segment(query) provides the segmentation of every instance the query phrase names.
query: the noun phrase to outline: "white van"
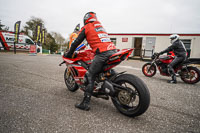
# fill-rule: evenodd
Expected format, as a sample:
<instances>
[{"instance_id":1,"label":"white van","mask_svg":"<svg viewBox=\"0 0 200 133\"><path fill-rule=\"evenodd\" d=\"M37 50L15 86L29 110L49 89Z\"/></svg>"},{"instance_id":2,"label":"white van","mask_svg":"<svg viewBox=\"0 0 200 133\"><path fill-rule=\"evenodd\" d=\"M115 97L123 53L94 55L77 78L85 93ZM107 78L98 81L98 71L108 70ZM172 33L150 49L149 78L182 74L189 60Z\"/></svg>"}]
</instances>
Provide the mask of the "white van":
<instances>
[{"instance_id":1,"label":"white van","mask_svg":"<svg viewBox=\"0 0 200 133\"><path fill-rule=\"evenodd\" d=\"M0 50L13 50L14 48L14 44L15 36L14 32L4 31L0 31ZM25 35L22 33L20 33L19 36L18 43L15 44L16 48L16 50L27 51L29 51L30 47L30 45L36 45L31 38L26 35ZM37 46L37 52L42 53L42 46L38 45Z\"/></svg>"}]
</instances>

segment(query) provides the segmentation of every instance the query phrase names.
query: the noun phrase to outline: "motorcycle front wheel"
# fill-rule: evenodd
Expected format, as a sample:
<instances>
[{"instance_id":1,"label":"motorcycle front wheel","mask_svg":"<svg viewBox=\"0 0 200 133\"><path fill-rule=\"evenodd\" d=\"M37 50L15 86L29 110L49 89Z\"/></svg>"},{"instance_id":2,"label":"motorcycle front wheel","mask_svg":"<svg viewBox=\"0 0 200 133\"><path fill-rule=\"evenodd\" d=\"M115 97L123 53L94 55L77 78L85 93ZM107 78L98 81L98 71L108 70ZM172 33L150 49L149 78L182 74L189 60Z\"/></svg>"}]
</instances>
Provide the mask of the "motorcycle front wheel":
<instances>
[{"instance_id":1,"label":"motorcycle front wheel","mask_svg":"<svg viewBox=\"0 0 200 133\"><path fill-rule=\"evenodd\" d=\"M78 86L73 77L71 72L70 72L68 68L66 68L64 74L64 80L66 85L69 91L70 90L72 92L76 92L74 91L78 90Z\"/></svg>"},{"instance_id":2,"label":"motorcycle front wheel","mask_svg":"<svg viewBox=\"0 0 200 133\"><path fill-rule=\"evenodd\" d=\"M155 65L150 63L147 63L143 65L142 70L143 74L148 77L153 77L156 73L156 66Z\"/></svg>"},{"instance_id":3,"label":"motorcycle front wheel","mask_svg":"<svg viewBox=\"0 0 200 133\"><path fill-rule=\"evenodd\" d=\"M116 92L115 96L113 97L112 98L112 102L119 112L127 116L131 117L135 117L143 114L148 109L150 102L150 94L148 89L144 82L141 79L134 75L126 74L122 74L124 75L121 75L114 80L114 83L124 87L127 89L122 89L115 87L114 88Z\"/></svg>"}]
</instances>

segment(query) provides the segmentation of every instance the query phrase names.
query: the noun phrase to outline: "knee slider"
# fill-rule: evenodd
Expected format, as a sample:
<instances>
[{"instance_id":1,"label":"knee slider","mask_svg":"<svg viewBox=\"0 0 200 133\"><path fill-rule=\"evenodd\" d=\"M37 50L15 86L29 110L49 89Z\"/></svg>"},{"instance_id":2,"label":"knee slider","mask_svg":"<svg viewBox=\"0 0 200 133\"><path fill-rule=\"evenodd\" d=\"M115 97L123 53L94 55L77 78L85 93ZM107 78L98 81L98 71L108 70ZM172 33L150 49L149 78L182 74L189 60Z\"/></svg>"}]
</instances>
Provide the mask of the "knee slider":
<instances>
[{"instance_id":1,"label":"knee slider","mask_svg":"<svg viewBox=\"0 0 200 133\"><path fill-rule=\"evenodd\" d=\"M89 76L88 72L86 72L84 78L84 82L86 86L88 83L88 74Z\"/></svg>"},{"instance_id":2,"label":"knee slider","mask_svg":"<svg viewBox=\"0 0 200 133\"><path fill-rule=\"evenodd\" d=\"M91 73L87 71L85 75L85 77L88 79L86 80L91 80L92 78L92 77Z\"/></svg>"},{"instance_id":3,"label":"knee slider","mask_svg":"<svg viewBox=\"0 0 200 133\"><path fill-rule=\"evenodd\" d=\"M91 73L87 71L84 77L84 81L86 85L87 84L91 83L92 80L94 80L92 74Z\"/></svg>"}]
</instances>

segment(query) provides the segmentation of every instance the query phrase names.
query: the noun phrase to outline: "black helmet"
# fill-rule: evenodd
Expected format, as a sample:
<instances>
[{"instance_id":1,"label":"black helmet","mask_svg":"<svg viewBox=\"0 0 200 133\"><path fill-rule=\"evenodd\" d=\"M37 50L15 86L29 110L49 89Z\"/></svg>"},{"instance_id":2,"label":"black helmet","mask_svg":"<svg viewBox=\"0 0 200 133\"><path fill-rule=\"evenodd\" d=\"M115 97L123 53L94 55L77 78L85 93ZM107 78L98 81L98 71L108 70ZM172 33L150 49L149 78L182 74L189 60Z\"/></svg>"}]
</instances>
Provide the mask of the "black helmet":
<instances>
[{"instance_id":1,"label":"black helmet","mask_svg":"<svg viewBox=\"0 0 200 133\"><path fill-rule=\"evenodd\" d=\"M74 32L76 31L80 31L80 24L79 24L75 27Z\"/></svg>"},{"instance_id":2,"label":"black helmet","mask_svg":"<svg viewBox=\"0 0 200 133\"><path fill-rule=\"evenodd\" d=\"M89 12L85 14L84 19L84 25L85 25L90 22L97 21L96 15L97 14L93 12Z\"/></svg>"}]
</instances>

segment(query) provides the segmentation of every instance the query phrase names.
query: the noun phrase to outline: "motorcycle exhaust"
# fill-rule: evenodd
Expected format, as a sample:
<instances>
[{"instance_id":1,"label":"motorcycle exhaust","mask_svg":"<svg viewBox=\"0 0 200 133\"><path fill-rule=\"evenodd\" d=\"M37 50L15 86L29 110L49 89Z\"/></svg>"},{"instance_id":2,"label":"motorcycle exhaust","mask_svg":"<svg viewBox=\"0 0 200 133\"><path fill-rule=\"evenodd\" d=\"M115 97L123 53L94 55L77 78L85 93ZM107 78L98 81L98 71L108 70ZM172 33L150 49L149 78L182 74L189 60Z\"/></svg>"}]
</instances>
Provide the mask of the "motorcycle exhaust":
<instances>
[{"instance_id":1,"label":"motorcycle exhaust","mask_svg":"<svg viewBox=\"0 0 200 133\"><path fill-rule=\"evenodd\" d=\"M113 97L115 93L115 92L114 88L112 84L105 80L102 86L105 90L105 92L109 95Z\"/></svg>"}]
</instances>

